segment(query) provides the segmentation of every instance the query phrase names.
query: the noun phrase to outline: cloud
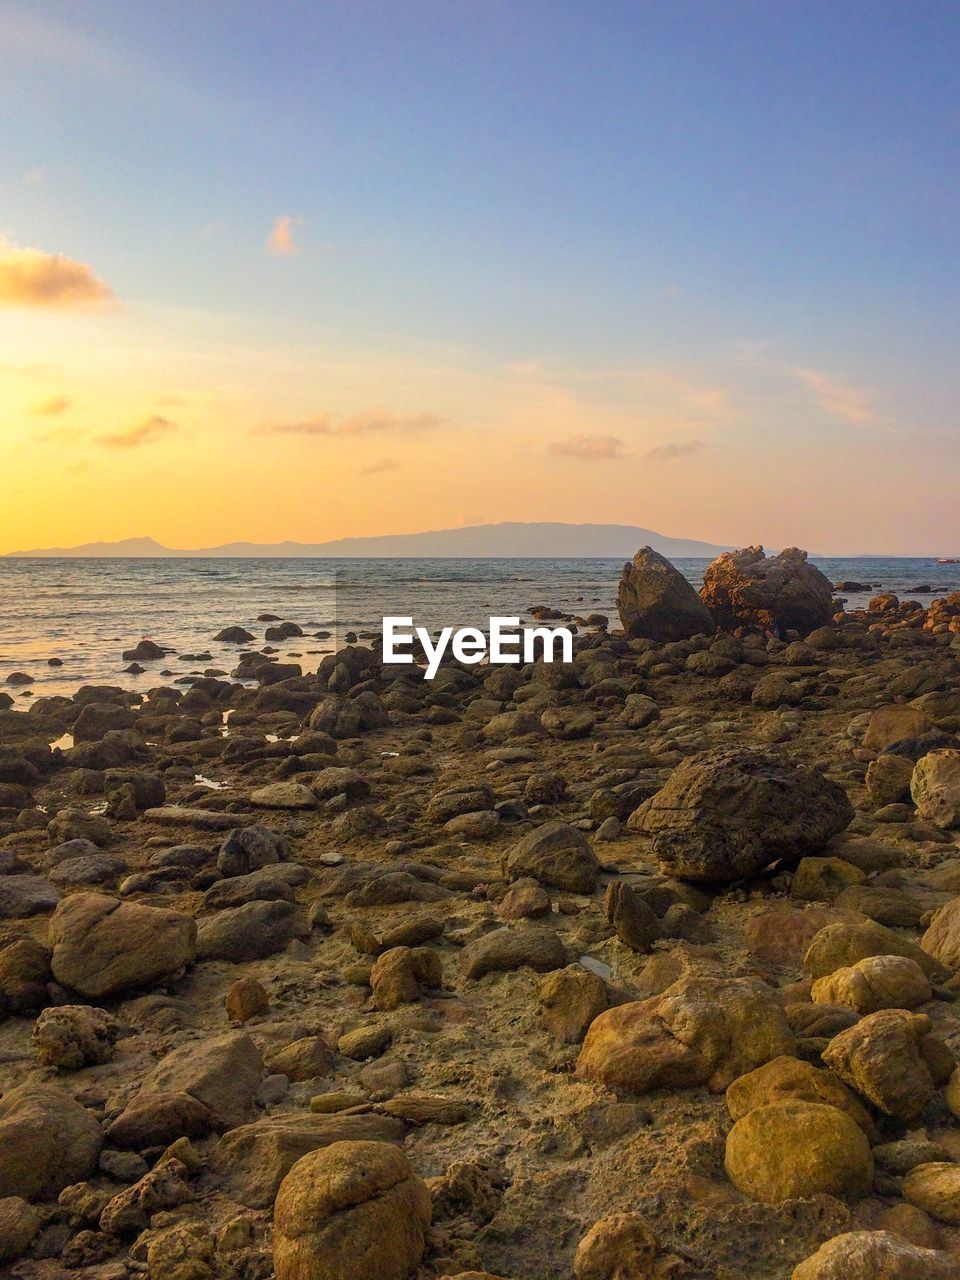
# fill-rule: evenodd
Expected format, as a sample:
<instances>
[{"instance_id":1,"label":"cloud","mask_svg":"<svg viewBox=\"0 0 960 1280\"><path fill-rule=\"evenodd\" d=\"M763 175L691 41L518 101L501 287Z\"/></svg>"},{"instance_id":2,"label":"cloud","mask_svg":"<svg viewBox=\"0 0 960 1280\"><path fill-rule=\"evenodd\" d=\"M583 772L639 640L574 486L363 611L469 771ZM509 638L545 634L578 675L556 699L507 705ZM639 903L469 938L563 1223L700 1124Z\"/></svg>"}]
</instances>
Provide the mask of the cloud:
<instances>
[{"instance_id":1,"label":"cloud","mask_svg":"<svg viewBox=\"0 0 960 1280\"><path fill-rule=\"evenodd\" d=\"M97 278L89 266L61 255L48 253L37 249L18 247L0 239L0 305L29 307L34 306L61 308L89 308L102 305L115 299L109 287Z\"/></svg>"},{"instance_id":2,"label":"cloud","mask_svg":"<svg viewBox=\"0 0 960 1280\"><path fill-rule=\"evenodd\" d=\"M644 456L644 461L663 461L692 455L701 452L707 448L707 442L701 439L693 439L685 442L670 442L650 449Z\"/></svg>"},{"instance_id":3,"label":"cloud","mask_svg":"<svg viewBox=\"0 0 960 1280\"><path fill-rule=\"evenodd\" d=\"M554 442L548 445L547 452L552 455L578 458L582 460L593 461L619 459L623 457L623 441L618 437L611 435L595 435L579 434L562 441Z\"/></svg>"},{"instance_id":4,"label":"cloud","mask_svg":"<svg viewBox=\"0 0 960 1280\"><path fill-rule=\"evenodd\" d=\"M871 394L862 389L836 382L827 375L817 370L800 368L792 371L812 392L819 407L828 413L854 425L866 425L878 422L879 418L871 403Z\"/></svg>"},{"instance_id":5,"label":"cloud","mask_svg":"<svg viewBox=\"0 0 960 1280\"><path fill-rule=\"evenodd\" d=\"M72 406L72 400L65 395L57 394L31 406L28 412L33 415L40 416L57 416L67 411Z\"/></svg>"},{"instance_id":6,"label":"cloud","mask_svg":"<svg viewBox=\"0 0 960 1280\"><path fill-rule=\"evenodd\" d=\"M326 413L312 419L289 423L267 424L254 428L253 435L289 435L334 437L339 436L353 436L389 432L402 433L433 429L442 425L443 420L435 415L427 413L408 416L397 416L381 410L376 410L344 418Z\"/></svg>"},{"instance_id":7,"label":"cloud","mask_svg":"<svg viewBox=\"0 0 960 1280\"><path fill-rule=\"evenodd\" d=\"M383 458L361 468L360 474L369 475L377 474L396 470L402 465L398 460L391 458Z\"/></svg>"},{"instance_id":8,"label":"cloud","mask_svg":"<svg viewBox=\"0 0 960 1280\"><path fill-rule=\"evenodd\" d=\"M302 226L302 220L291 215L284 215L277 218L266 244L267 251L272 254L282 256L296 255L302 251L302 247L295 242L294 235L296 230Z\"/></svg>"},{"instance_id":9,"label":"cloud","mask_svg":"<svg viewBox=\"0 0 960 1280\"><path fill-rule=\"evenodd\" d=\"M115 433L106 433L97 437L98 443L109 448L135 448L156 443L165 436L177 429L177 424L155 413L137 425Z\"/></svg>"}]
</instances>

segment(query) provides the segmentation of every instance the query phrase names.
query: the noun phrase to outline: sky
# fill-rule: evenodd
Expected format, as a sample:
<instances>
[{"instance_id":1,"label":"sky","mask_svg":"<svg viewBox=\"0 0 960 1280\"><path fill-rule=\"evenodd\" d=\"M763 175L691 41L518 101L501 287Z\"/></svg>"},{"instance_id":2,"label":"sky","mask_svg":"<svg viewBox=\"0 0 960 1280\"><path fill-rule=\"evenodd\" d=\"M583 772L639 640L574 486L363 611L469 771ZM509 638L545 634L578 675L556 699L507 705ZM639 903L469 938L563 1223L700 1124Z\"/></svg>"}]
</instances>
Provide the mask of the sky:
<instances>
[{"instance_id":1,"label":"sky","mask_svg":"<svg viewBox=\"0 0 960 1280\"><path fill-rule=\"evenodd\" d=\"M724 544L801 545L822 554L960 554L960 13L955 0L797 0L789 5L749 0L264 0L0 3L0 551L150 535L170 546L199 547L238 539L311 541L511 520L627 523Z\"/></svg>"}]
</instances>

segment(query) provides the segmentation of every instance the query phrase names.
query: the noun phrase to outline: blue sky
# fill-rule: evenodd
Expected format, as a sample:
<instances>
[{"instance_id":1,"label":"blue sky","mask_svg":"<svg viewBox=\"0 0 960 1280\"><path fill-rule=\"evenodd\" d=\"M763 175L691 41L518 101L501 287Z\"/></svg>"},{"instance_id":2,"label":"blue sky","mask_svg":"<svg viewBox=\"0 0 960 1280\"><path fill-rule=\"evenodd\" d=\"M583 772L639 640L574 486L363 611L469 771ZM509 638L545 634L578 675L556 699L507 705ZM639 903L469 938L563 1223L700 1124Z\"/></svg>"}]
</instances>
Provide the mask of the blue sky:
<instances>
[{"instance_id":1,"label":"blue sky","mask_svg":"<svg viewBox=\"0 0 960 1280\"><path fill-rule=\"evenodd\" d=\"M134 430L169 401L185 403L158 450L221 450L231 431L266 437L273 426L387 413L392 423L436 418L440 431L368 426L288 433L297 472L356 494L316 535L399 530L480 518L624 519L719 541L804 541L823 550L960 550L958 507L922 514L918 505L948 500L957 479L960 7L953 3L439 3L38 3L0 3L0 233L8 243L86 263L116 298L121 315L67 316L5 307L2 322L21 366L48 364L76 416L73 461L110 492L123 474L90 445L112 403ZM450 499L450 477L467 444L483 455L502 450L520 482ZM21 458L40 448L21 381L12 397L6 443ZM130 511L116 509L116 533L181 531L167 504L150 511L151 530L120 529ZM195 528L248 537L239 507ZM279 493L257 534L292 535ZM418 459L418 490L402 482L407 458ZM273 253L264 248L281 218L289 229ZM376 435L381 457L357 455ZM143 451L131 448L123 465L143 465ZM436 487L422 483L434 458ZM579 514L561 510L573 492Z\"/></svg>"}]
</instances>

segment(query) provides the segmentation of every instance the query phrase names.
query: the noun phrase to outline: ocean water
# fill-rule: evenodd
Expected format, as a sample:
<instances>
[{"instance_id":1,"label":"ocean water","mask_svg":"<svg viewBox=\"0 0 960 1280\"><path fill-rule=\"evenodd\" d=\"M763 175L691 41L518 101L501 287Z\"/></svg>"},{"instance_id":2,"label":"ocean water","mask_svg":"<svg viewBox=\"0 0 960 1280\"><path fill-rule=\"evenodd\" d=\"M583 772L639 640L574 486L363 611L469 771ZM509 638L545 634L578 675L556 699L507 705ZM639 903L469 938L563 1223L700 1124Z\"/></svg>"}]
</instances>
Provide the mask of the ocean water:
<instances>
[{"instance_id":1,"label":"ocean water","mask_svg":"<svg viewBox=\"0 0 960 1280\"><path fill-rule=\"evenodd\" d=\"M83 683L109 683L140 691L209 669L231 672L238 648L212 640L224 626L239 624L254 634L260 647L266 623L256 622L258 614L269 613L302 626L305 636L276 644L277 653L313 670L325 653L342 644L347 632L379 631L384 615L409 616L432 631L443 625L484 627L490 615L517 616L529 622L529 609L541 603L576 614L605 613L616 623L615 594L622 561L617 559L0 559L0 683L25 710L32 696L72 692ZM932 559L860 558L814 560L831 581L852 580L871 585L863 594L846 593L849 608L861 607L880 589L926 602L933 598L916 587L960 590L960 565L938 565ZM124 673L121 653L145 636L176 652L138 676ZM699 588L708 559L678 559L675 564ZM12 671L24 671L35 678L28 692L4 683ZM210 653L210 660L194 661L177 656ZM47 666L49 658L60 658L62 667Z\"/></svg>"}]
</instances>

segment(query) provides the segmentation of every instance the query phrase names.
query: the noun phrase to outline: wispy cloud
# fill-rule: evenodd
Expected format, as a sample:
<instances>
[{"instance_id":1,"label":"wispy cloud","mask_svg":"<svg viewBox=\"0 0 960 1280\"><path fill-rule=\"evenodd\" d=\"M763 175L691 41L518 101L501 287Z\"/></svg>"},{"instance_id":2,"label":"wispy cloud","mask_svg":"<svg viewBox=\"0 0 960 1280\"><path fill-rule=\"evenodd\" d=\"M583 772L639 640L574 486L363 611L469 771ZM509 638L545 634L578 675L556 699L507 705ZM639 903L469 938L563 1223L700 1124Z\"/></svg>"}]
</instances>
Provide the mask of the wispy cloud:
<instances>
[{"instance_id":1,"label":"wispy cloud","mask_svg":"<svg viewBox=\"0 0 960 1280\"><path fill-rule=\"evenodd\" d=\"M342 417L326 413L311 419L289 423L265 424L254 428L253 435L278 435L339 437L391 432L403 433L434 429L444 424L443 420L436 415L427 413L407 416L394 415L385 411L376 410L368 413Z\"/></svg>"},{"instance_id":2,"label":"wispy cloud","mask_svg":"<svg viewBox=\"0 0 960 1280\"><path fill-rule=\"evenodd\" d=\"M302 220L292 215L281 215L275 222L266 244L267 251L272 254L282 256L296 255L302 251L302 247L295 241L295 233L302 225Z\"/></svg>"},{"instance_id":3,"label":"wispy cloud","mask_svg":"<svg viewBox=\"0 0 960 1280\"><path fill-rule=\"evenodd\" d=\"M95 276L90 266L63 256L31 248L22 248L0 239L0 305L27 307L86 308L101 306L114 300L112 290Z\"/></svg>"},{"instance_id":4,"label":"wispy cloud","mask_svg":"<svg viewBox=\"0 0 960 1280\"><path fill-rule=\"evenodd\" d=\"M176 423L159 415L154 414L138 424L119 432L102 434L96 437L98 443L108 448L136 448L153 444L178 429Z\"/></svg>"},{"instance_id":5,"label":"wispy cloud","mask_svg":"<svg viewBox=\"0 0 960 1280\"><path fill-rule=\"evenodd\" d=\"M817 403L824 411L854 425L867 425L879 422L879 417L872 403L873 396L866 390L838 382L821 371L808 368L797 368L793 372L812 392Z\"/></svg>"},{"instance_id":6,"label":"wispy cloud","mask_svg":"<svg viewBox=\"0 0 960 1280\"><path fill-rule=\"evenodd\" d=\"M700 439L694 439L684 442L669 442L652 448L645 453L644 461L664 461L693 455L703 451L707 448L707 441Z\"/></svg>"},{"instance_id":7,"label":"wispy cloud","mask_svg":"<svg viewBox=\"0 0 960 1280\"><path fill-rule=\"evenodd\" d=\"M397 459L391 458L384 458L371 463L360 470L360 474L371 475L398 470L402 465Z\"/></svg>"},{"instance_id":8,"label":"wispy cloud","mask_svg":"<svg viewBox=\"0 0 960 1280\"><path fill-rule=\"evenodd\" d=\"M72 403L71 398L65 395L59 394L50 397L31 406L28 411L31 415L48 417L61 415L71 407Z\"/></svg>"},{"instance_id":9,"label":"wispy cloud","mask_svg":"<svg viewBox=\"0 0 960 1280\"><path fill-rule=\"evenodd\" d=\"M565 440L554 442L548 445L547 452L552 455L577 458L588 461L597 461L623 458L623 441L618 437L611 435L597 435L579 434Z\"/></svg>"}]
</instances>

